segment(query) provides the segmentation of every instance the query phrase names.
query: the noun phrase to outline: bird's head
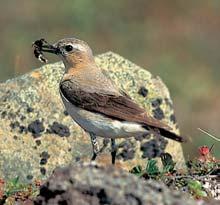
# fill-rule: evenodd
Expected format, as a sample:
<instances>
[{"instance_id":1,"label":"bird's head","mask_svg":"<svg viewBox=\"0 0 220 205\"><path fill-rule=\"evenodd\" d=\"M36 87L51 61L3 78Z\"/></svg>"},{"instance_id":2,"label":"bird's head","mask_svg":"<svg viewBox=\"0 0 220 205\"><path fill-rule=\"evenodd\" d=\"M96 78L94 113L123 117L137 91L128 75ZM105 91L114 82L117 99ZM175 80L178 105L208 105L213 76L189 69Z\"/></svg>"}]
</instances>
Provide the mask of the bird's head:
<instances>
[{"instance_id":1,"label":"bird's head","mask_svg":"<svg viewBox=\"0 0 220 205\"><path fill-rule=\"evenodd\" d=\"M60 40L54 44L51 45L44 40L42 39L38 41L35 41L34 46L36 50L36 48L38 49L40 53L45 52L51 53L55 54L61 58L67 70L74 67L86 65L84 64L88 63L92 63L94 62L94 58L91 50L87 43L81 40L74 38L66 38L61 40Z\"/></svg>"}]
</instances>

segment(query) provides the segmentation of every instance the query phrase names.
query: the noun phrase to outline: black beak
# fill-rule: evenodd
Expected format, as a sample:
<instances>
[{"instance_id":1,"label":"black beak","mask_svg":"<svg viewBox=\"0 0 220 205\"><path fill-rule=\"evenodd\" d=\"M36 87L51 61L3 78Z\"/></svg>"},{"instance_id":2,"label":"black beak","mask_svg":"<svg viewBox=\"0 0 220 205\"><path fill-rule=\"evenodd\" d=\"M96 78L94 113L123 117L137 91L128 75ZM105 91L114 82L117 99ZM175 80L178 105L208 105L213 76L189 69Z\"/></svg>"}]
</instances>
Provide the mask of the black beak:
<instances>
[{"instance_id":1,"label":"black beak","mask_svg":"<svg viewBox=\"0 0 220 205\"><path fill-rule=\"evenodd\" d=\"M51 53L58 55L60 52L60 50L56 47L55 47L52 45L42 45L41 50L41 51Z\"/></svg>"},{"instance_id":2,"label":"black beak","mask_svg":"<svg viewBox=\"0 0 220 205\"><path fill-rule=\"evenodd\" d=\"M32 45L33 47L41 52L46 52L56 54L56 55L60 53L60 50L56 47L50 44L45 40L43 39L42 39L35 41Z\"/></svg>"},{"instance_id":3,"label":"black beak","mask_svg":"<svg viewBox=\"0 0 220 205\"><path fill-rule=\"evenodd\" d=\"M61 54L60 49L55 46L50 44L46 41L43 39L39 39L41 40L36 40L32 45L32 46L34 49L34 53L35 57L39 59L42 62L47 63L47 60L43 54L43 52L53 53L54 54L58 55L60 52Z\"/></svg>"}]
</instances>

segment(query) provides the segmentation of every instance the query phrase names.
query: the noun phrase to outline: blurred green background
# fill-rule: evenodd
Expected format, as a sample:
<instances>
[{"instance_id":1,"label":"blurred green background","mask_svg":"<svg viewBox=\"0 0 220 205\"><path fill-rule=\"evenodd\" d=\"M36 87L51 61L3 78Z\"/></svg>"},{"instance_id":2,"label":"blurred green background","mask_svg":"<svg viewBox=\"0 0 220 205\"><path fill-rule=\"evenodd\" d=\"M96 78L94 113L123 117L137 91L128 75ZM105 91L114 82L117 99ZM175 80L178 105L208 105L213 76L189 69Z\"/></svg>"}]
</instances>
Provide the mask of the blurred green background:
<instances>
[{"instance_id":1,"label":"blurred green background","mask_svg":"<svg viewBox=\"0 0 220 205\"><path fill-rule=\"evenodd\" d=\"M191 157L197 155L197 147L205 144L209 146L214 145L215 156L220 157L220 144L197 130L199 126L220 138L220 91L219 87L220 75L220 0L214 0L135 0L119 0L115 1L99 0L49 0L45 1L41 0L0 0L0 82L41 66L39 62L33 57L31 43L35 40L43 37L52 42L62 38L76 36L88 42L96 55L110 50L119 54L147 69L152 73L160 76L169 88L173 99L177 118L182 133L190 138L188 143L184 147L185 157ZM57 61L54 57L50 62Z\"/></svg>"}]
</instances>

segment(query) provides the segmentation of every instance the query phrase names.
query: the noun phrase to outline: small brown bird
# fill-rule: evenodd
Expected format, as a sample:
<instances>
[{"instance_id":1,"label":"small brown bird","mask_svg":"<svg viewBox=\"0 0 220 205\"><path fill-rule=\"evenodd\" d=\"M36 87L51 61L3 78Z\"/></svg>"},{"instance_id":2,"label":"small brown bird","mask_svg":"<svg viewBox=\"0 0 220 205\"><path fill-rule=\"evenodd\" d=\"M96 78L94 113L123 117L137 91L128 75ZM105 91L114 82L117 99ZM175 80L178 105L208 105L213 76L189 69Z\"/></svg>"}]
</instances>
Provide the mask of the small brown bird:
<instances>
[{"instance_id":1,"label":"small brown bird","mask_svg":"<svg viewBox=\"0 0 220 205\"><path fill-rule=\"evenodd\" d=\"M35 56L46 61L46 58L44 58L42 52L47 52L56 54L61 58L65 66L65 73L60 83L59 88L62 100L67 111L72 118L90 135L93 148L93 155L92 160L95 160L99 150L96 136L98 136L111 139L111 143L112 149L111 153L112 157L112 163L115 164L116 148L115 139L120 137L125 138L144 135L151 133L157 134L175 140L179 142L183 142L183 138L172 132L169 126L149 116L144 109L137 104L124 92L115 87L111 81L105 76L100 68L96 65L92 51L86 42L73 38L67 38L58 41L58 42L52 45L49 44L43 39L36 41L33 45L35 49Z\"/></svg>"}]
</instances>

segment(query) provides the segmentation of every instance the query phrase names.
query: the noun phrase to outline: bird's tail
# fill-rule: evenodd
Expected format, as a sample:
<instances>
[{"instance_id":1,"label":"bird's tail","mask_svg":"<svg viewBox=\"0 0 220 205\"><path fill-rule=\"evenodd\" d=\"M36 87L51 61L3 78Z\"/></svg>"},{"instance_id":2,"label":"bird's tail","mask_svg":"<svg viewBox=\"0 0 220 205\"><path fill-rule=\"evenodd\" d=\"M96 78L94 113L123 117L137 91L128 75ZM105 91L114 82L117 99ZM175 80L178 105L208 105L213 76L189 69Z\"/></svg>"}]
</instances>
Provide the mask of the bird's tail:
<instances>
[{"instance_id":1,"label":"bird's tail","mask_svg":"<svg viewBox=\"0 0 220 205\"><path fill-rule=\"evenodd\" d=\"M178 142L186 142L186 138L184 137L179 135L167 130L167 129L155 127L151 127L150 129L150 133L151 132L156 135L158 135L158 134L166 138L168 138L174 140Z\"/></svg>"},{"instance_id":2,"label":"bird's tail","mask_svg":"<svg viewBox=\"0 0 220 205\"><path fill-rule=\"evenodd\" d=\"M162 128L159 128L160 134L165 137L179 142L186 142L186 138L178 135L172 132Z\"/></svg>"}]
</instances>

